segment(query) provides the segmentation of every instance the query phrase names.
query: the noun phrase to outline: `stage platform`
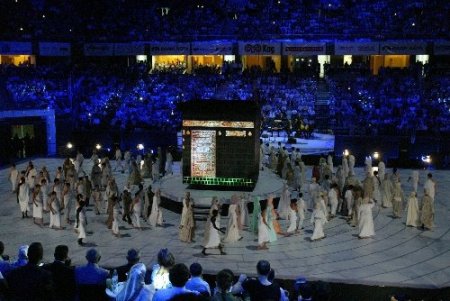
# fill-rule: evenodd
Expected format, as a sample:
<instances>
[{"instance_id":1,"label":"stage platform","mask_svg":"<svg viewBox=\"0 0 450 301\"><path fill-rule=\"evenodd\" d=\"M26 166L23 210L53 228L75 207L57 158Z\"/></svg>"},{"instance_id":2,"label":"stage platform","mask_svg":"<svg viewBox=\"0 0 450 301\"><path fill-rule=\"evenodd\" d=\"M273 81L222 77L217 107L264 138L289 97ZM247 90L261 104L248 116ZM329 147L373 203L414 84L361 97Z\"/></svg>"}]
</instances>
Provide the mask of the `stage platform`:
<instances>
[{"instance_id":1,"label":"stage platform","mask_svg":"<svg viewBox=\"0 0 450 301\"><path fill-rule=\"evenodd\" d=\"M260 171L258 181L253 192L239 191L228 191L206 190L187 189L188 184L182 184L182 176L177 172L173 175L169 175L161 179L162 180L155 184L160 187L162 196L177 202L181 203L186 191L189 191L196 204L201 206L210 205L212 197L216 197L223 203L228 204L233 194L241 195L243 194L251 196L251 201L254 197L258 197L262 200L266 200L269 195L279 197L281 193L283 185L283 180L268 169L263 171ZM178 164L177 164L174 170L179 171Z\"/></svg>"},{"instance_id":2,"label":"stage platform","mask_svg":"<svg viewBox=\"0 0 450 301\"><path fill-rule=\"evenodd\" d=\"M95 216L91 208L87 213L88 220L86 245L82 247L77 245L77 237L71 226L63 230L52 230L34 225L31 219L22 219L15 195L11 193L7 175L8 170L3 168L0 179L0 238L5 244L5 254L16 257L18 246L36 241L42 242L44 246L44 259L47 263L53 260L53 252L56 245L65 243L69 246L72 263L76 265L85 263L85 253L91 247L97 247L103 255L99 265L110 267L124 264L127 250L132 247L141 250L141 260L150 268L156 261L156 254L160 248L166 247L175 255L176 261L186 263L199 262L204 268L205 273L216 274L221 268L230 268L235 274L244 273L251 275L256 274L256 262L261 259L269 260L279 279L294 279L299 276L303 276L310 280L320 280L332 282L384 286L426 288L441 288L450 286L450 225L448 221L450 192L450 171L433 171L434 177L437 181L436 210L436 228L432 231L423 231L405 226L405 219L393 219L391 209L374 208L374 221L377 235L373 238L361 240L357 239L357 230L348 226L344 219L337 217L325 225L326 238L316 242L308 241L313 231L308 219L305 223L306 230L299 235L278 238L267 251L257 251L257 236L247 231L243 231L244 239L236 243L225 245L226 256L210 255L205 257L201 254L204 224L198 222L195 243L187 244L178 241L179 214L163 209L163 215L167 225L155 229L145 228L142 232L131 228L123 222L121 228L122 237L117 238L105 227L106 214ZM45 164L53 176L57 165L62 165L63 159L37 159L33 161L38 169ZM177 177L164 179L159 183L168 190L164 192L180 198L182 191L173 191L169 183ZM399 170L406 196L412 188L406 180L411 175L411 170ZM115 172L119 187L124 187L126 175ZM420 175L422 184L427 171L421 171ZM227 219L222 217L221 226L227 225ZM202 191L208 199L213 192ZM361 178L363 172L361 168L357 168L357 173ZM44 223L48 226L49 218L46 214ZM287 221L281 221L282 228L286 228ZM19 164L19 169L23 169L27 163ZM85 170L91 170L88 163ZM307 177L311 174L308 169Z\"/></svg>"}]
</instances>

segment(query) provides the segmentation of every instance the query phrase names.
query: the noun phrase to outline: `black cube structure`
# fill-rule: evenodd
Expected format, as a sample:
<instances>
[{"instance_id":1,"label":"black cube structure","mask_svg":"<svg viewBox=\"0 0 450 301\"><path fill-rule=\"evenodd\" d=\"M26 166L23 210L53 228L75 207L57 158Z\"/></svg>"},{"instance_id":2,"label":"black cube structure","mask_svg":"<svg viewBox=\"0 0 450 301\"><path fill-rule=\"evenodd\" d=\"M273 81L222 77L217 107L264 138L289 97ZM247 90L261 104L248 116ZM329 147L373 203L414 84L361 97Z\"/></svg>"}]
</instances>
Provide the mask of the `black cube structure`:
<instances>
[{"instance_id":1,"label":"black cube structure","mask_svg":"<svg viewBox=\"0 0 450 301\"><path fill-rule=\"evenodd\" d=\"M183 183L190 184L189 188L199 189L232 190L252 191L258 181L260 153L260 121L261 117L259 105L253 102L245 101L205 101L198 100L181 104L183 115L182 129L183 147L182 165Z\"/></svg>"}]
</instances>

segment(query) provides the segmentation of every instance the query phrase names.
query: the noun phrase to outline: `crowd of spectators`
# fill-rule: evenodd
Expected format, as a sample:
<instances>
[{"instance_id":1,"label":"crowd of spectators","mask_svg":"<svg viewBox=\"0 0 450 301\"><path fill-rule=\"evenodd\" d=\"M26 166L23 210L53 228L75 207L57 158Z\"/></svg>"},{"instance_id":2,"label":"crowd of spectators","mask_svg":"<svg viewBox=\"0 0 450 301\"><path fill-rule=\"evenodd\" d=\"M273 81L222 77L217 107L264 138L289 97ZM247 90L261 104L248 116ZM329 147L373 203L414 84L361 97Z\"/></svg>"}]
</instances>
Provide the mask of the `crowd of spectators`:
<instances>
[{"instance_id":1,"label":"crowd of spectators","mask_svg":"<svg viewBox=\"0 0 450 301\"><path fill-rule=\"evenodd\" d=\"M201 40L220 37L245 39L294 37L298 36L302 38L314 37L373 38L448 37L449 25L447 13L450 7L449 1L435 0L394 1L382 0L325 0L317 1L273 0L269 1L251 0L184 1L180 0L137 1L109 0L88 1L26 0L6 0L0 2L0 17L2 28L0 39L43 39L90 41L176 39L188 38Z\"/></svg>"},{"instance_id":2,"label":"crowd of spectators","mask_svg":"<svg viewBox=\"0 0 450 301\"><path fill-rule=\"evenodd\" d=\"M275 272L267 260L258 261L255 272L256 279L243 274L238 277L229 269L224 268L206 282L203 276L203 267L195 261L188 269L185 263L177 263L175 257L168 249L161 249L157 255L157 262L148 271L145 264L140 261L140 252L134 248L127 251L126 264L106 269L100 266L101 254L96 248L89 249L86 253L86 264L73 266L69 254L69 248L65 245L59 245L55 247L53 262L44 263L44 253L42 244L38 242L20 247L18 261L13 261L8 256L3 254L4 248L3 242L0 242L0 300L45 300L49 301L92 300L106 300L129 301L133 300L164 301L188 300L203 301L233 301L248 300L252 301L271 300L287 301L292 300L306 300L323 301L330 300L331 292L321 283L313 285L300 277L295 284L292 293L282 288L275 276Z\"/></svg>"},{"instance_id":3,"label":"crowd of spectators","mask_svg":"<svg viewBox=\"0 0 450 301\"><path fill-rule=\"evenodd\" d=\"M149 66L141 62L127 67L117 65L89 64L71 66L12 66L0 65L0 92L4 108L54 108L58 116L72 115L78 128L100 127L129 129L139 127L174 131L180 128L182 116L177 104L195 99L208 100L237 100L258 102L261 106L263 129L268 130L276 129L294 131L303 126L313 130L317 112L315 111L319 82L318 76L291 72L275 73L265 71L258 67L253 67L237 73L228 67L218 73L216 67L198 66L198 72L180 74L172 69L150 70ZM432 68L428 65L414 64L407 68L381 68L378 75L374 75L364 63L344 67L326 66L325 78L330 94L327 113L331 120L330 129L339 131L343 130L351 134L414 134L418 132L436 133L450 131L449 90L450 68Z\"/></svg>"},{"instance_id":4,"label":"crowd of spectators","mask_svg":"<svg viewBox=\"0 0 450 301\"><path fill-rule=\"evenodd\" d=\"M353 134L414 134L418 132L446 132L450 131L448 120L450 120L449 73L434 74L430 69L424 76L422 71L428 67L421 64L415 64L403 69L393 68L381 68L378 75L372 75L367 68L338 68L334 71L332 66L327 74L327 82L330 88L331 100L336 124L336 128L349 130Z\"/></svg>"}]
</instances>

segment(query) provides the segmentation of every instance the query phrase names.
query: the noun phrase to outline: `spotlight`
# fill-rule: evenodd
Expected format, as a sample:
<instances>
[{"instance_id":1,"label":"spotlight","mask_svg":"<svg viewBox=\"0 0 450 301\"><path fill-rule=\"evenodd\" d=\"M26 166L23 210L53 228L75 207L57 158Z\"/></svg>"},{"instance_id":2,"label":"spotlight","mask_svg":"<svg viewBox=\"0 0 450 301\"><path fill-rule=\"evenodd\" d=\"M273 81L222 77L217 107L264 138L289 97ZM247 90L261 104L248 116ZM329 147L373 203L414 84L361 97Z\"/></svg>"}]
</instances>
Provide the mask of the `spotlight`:
<instances>
[{"instance_id":1,"label":"spotlight","mask_svg":"<svg viewBox=\"0 0 450 301\"><path fill-rule=\"evenodd\" d=\"M348 149L345 149L343 153L344 156L348 156L350 153Z\"/></svg>"},{"instance_id":2,"label":"spotlight","mask_svg":"<svg viewBox=\"0 0 450 301\"><path fill-rule=\"evenodd\" d=\"M95 147L98 151L99 150L103 147L99 144L96 144Z\"/></svg>"},{"instance_id":3,"label":"spotlight","mask_svg":"<svg viewBox=\"0 0 450 301\"><path fill-rule=\"evenodd\" d=\"M380 156L379 152L374 152L373 154L373 158L376 160L377 160L381 157Z\"/></svg>"},{"instance_id":4,"label":"spotlight","mask_svg":"<svg viewBox=\"0 0 450 301\"><path fill-rule=\"evenodd\" d=\"M72 149L73 148L73 144L70 142L68 142L66 146L68 149Z\"/></svg>"},{"instance_id":5,"label":"spotlight","mask_svg":"<svg viewBox=\"0 0 450 301\"><path fill-rule=\"evenodd\" d=\"M432 160L430 155L426 155L428 156L423 156L421 157L422 161L423 162L427 164L431 164Z\"/></svg>"},{"instance_id":6,"label":"spotlight","mask_svg":"<svg viewBox=\"0 0 450 301\"><path fill-rule=\"evenodd\" d=\"M138 144L137 147L138 150L143 150L144 149L144 145L142 144Z\"/></svg>"}]
</instances>

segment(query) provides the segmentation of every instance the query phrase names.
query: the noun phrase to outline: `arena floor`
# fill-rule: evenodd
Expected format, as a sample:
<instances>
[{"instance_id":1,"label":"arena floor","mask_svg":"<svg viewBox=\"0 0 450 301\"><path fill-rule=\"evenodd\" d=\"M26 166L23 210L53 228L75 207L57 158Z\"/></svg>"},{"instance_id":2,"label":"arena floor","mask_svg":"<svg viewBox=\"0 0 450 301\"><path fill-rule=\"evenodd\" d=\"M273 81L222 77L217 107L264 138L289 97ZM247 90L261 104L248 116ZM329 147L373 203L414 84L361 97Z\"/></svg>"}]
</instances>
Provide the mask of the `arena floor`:
<instances>
[{"instance_id":1,"label":"arena floor","mask_svg":"<svg viewBox=\"0 0 450 301\"><path fill-rule=\"evenodd\" d=\"M149 268L155 262L157 253L160 248L167 247L175 256L177 261L189 264L196 261L202 264L206 273L214 273L223 268L229 268L236 273L255 274L256 262L261 259L269 260L276 272L278 278L293 279L299 276L303 276L310 280L318 280L371 285L402 286L424 288L442 288L450 285L450 222L449 224L450 171L434 171L433 175L437 183L435 230L431 231L423 231L405 226L405 219L392 219L390 209L374 208L374 218L376 235L373 239L358 240L357 230L348 226L344 219L335 218L325 226L327 237L321 241L309 242L313 227L308 221L304 232L299 235L279 238L267 251L256 250L257 244L256 237L248 231L243 232L244 240L225 246L226 255L210 255L206 257L201 254L201 244L204 224L199 224L196 233L196 242L189 244L181 243L178 239L179 215L164 209L165 227L153 229L147 228L141 231L130 228L127 223L122 224L121 231L122 237L116 239L105 225L106 215L95 216L90 208L87 214L88 221L86 245L81 247L77 245L77 237L70 225L64 230L52 230L47 227L42 228L33 224L32 219L22 219L15 195L11 193L10 185L7 179L7 169L2 169L0 180L0 238L5 244L5 254L15 257L19 246L36 241L43 242L45 262L52 261L54 247L59 244L68 244L73 264L83 264L85 252L91 247L97 247L102 253L101 265L111 267L124 264L127 250L132 247L141 250L142 260ZM44 165L54 174L57 165L63 164L61 159L35 159L35 166L39 169ZM400 170L404 191L407 196L412 186L406 181L410 174L410 170ZM124 187L125 175L115 172L119 187ZM423 184L427 171L421 171L421 184ZM26 162L18 166L20 171L25 168ZM47 226L50 218L46 214L44 221ZM359 167L356 171L360 177L363 170ZM226 226L227 220L223 217L221 224ZM210 250L211 253L218 254L218 250ZM285 227L286 221L281 221L281 225ZM86 166L86 170L90 170L90 166Z\"/></svg>"}]
</instances>

